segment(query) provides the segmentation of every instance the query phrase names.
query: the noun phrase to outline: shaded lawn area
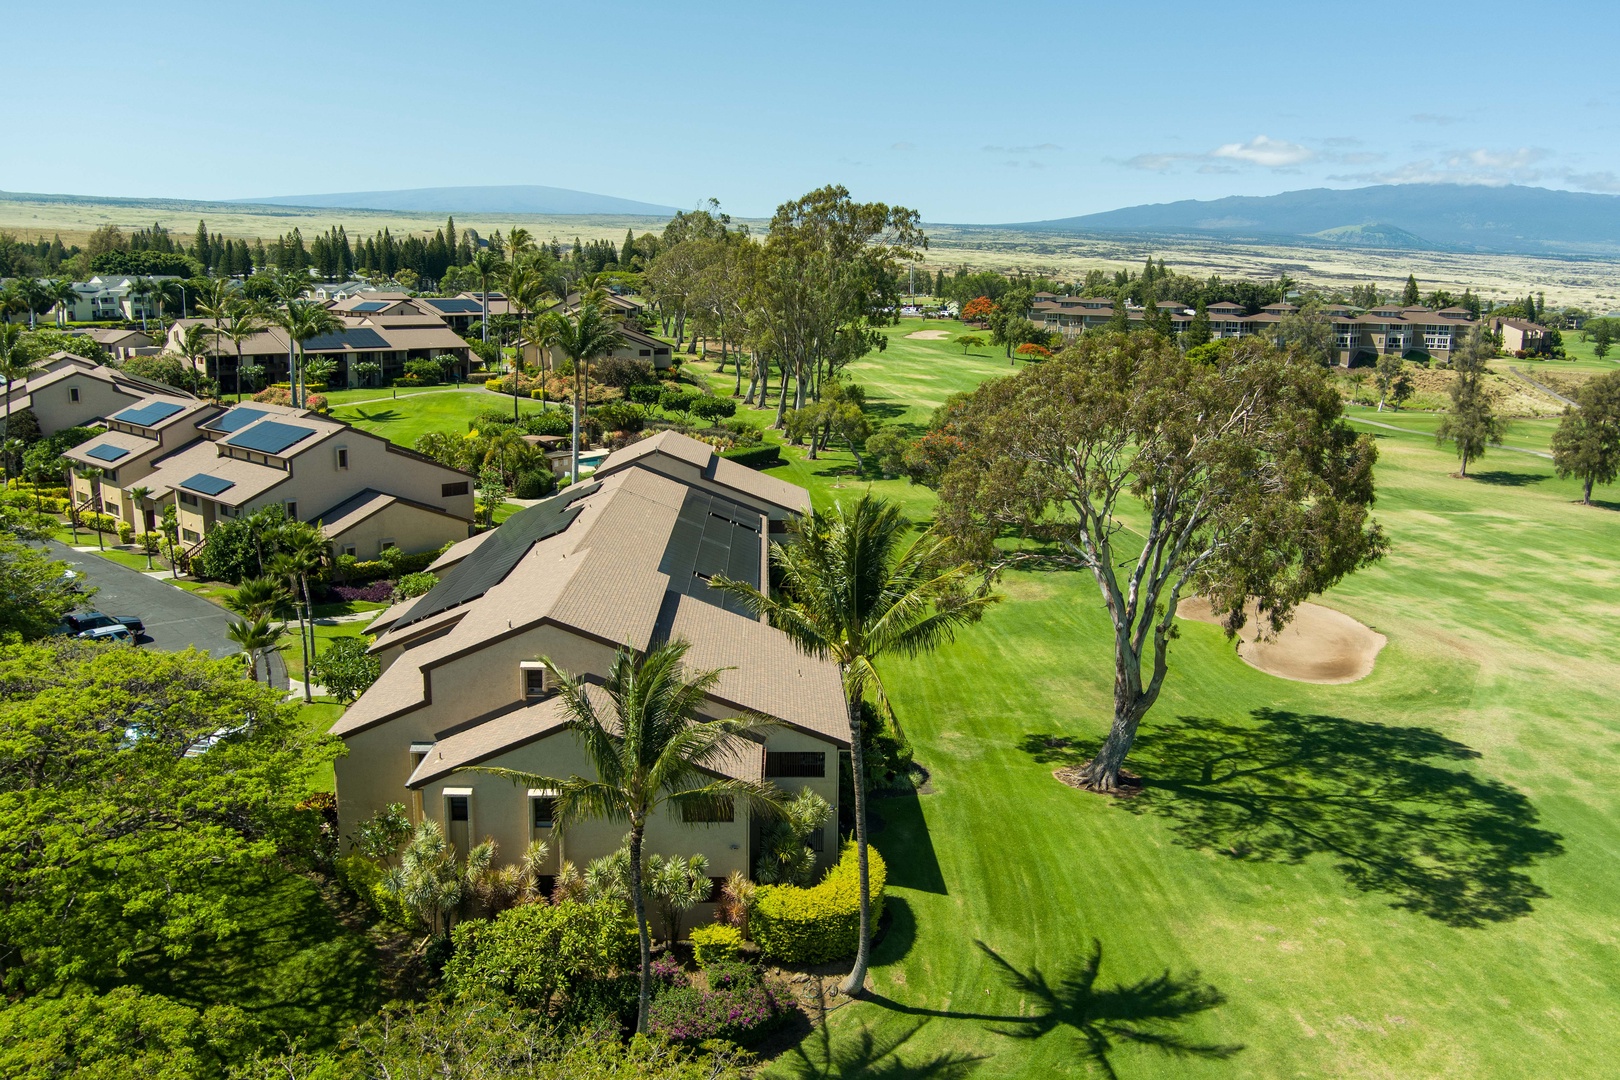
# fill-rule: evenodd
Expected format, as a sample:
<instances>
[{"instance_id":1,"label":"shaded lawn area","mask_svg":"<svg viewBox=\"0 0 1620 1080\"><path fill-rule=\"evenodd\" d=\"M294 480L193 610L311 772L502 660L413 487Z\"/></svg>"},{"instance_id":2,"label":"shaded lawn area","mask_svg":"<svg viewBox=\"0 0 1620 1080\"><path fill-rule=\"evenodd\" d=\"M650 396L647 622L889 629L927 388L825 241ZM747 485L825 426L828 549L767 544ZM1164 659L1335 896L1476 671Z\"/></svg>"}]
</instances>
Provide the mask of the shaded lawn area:
<instances>
[{"instance_id":1,"label":"shaded lawn area","mask_svg":"<svg viewBox=\"0 0 1620 1080\"><path fill-rule=\"evenodd\" d=\"M1620 695L1613 686L1611 636L1592 632L1613 608L1620 515L1575 505L1575 484L1553 478L1549 461L1504 452L1486 465L1535 478L1523 485L1452 479L1454 459L1425 432L1380 439L1378 515L1394 540L1390 555L1324 600L1389 636L1372 676L1342 687L1274 679L1246 665L1214 626L1182 622L1167 684L1127 765L1145 777L1145 793L1127 801L1077 792L1054 781L1052 771L1087 757L1105 732L1111 706L1110 629L1089 575L1012 574L987 620L930 658L890 661L888 685L936 793L873 804L882 825L873 840L889 861L891 923L874 956L875 997L831 1012L825 1036L772 1064L767 1075L980 1075L1507 1077L1593 1075L1620 1026L1611 1002L1612 928L1620 915L1610 853L1620 849ZM811 484L818 505L849 492L825 466L796 460L776 473Z\"/></svg>"}]
</instances>

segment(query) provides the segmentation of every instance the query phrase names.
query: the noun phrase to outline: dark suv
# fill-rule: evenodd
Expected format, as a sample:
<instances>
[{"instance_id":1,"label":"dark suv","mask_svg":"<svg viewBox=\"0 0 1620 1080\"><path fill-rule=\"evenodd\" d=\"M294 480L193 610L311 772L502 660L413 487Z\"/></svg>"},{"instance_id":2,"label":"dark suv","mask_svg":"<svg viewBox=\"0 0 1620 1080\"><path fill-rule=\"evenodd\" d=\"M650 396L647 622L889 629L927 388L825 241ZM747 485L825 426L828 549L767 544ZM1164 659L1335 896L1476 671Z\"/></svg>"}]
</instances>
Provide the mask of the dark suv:
<instances>
[{"instance_id":1,"label":"dark suv","mask_svg":"<svg viewBox=\"0 0 1620 1080\"><path fill-rule=\"evenodd\" d=\"M144 624L140 618L129 616L114 617L98 612L68 614L64 618L64 629L75 635L81 635L89 631L108 627L123 626L136 636L144 632Z\"/></svg>"}]
</instances>

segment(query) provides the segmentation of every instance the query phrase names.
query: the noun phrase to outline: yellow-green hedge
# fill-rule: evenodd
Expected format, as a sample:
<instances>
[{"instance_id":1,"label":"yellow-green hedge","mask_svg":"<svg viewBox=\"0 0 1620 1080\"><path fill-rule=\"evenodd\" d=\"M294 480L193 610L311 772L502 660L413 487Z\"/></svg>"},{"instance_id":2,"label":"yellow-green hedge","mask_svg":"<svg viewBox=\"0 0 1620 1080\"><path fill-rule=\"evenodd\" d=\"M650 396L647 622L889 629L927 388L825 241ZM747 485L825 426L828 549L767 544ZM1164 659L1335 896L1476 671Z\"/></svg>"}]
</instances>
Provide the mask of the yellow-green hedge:
<instances>
[{"instance_id":1,"label":"yellow-green hedge","mask_svg":"<svg viewBox=\"0 0 1620 1080\"><path fill-rule=\"evenodd\" d=\"M739 954L743 939L739 930L732 926L721 923L713 923L693 928L689 935L695 958L700 967L706 968L715 963L735 960Z\"/></svg>"},{"instance_id":2,"label":"yellow-green hedge","mask_svg":"<svg viewBox=\"0 0 1620 1080\"><path fill-rule=\"evenodd\" d=\"M785 884L759 887L749 918L750 933L766 957L784 963L820 963L855 954L859 938L859 883L857 857L854 842L847 842L842 849L839 863L828 871L820 883L807 889ZM869 847L869 876L873 925L880 919L887 866L876 850Z\"/></svg>"}]
</instances>

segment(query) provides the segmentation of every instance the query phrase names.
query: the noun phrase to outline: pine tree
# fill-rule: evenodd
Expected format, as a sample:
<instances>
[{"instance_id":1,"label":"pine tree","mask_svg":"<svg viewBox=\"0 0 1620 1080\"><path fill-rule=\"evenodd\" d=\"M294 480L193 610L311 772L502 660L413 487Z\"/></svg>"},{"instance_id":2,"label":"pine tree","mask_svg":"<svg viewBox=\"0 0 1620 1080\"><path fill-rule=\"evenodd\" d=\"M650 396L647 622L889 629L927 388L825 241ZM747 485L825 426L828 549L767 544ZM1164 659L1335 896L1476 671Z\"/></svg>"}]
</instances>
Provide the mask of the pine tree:
<instances>
[{"instance_id":1,"label":"pine tree","mask_svg":"<svg viewBox=\"0 0 1620 1080\"><path fill-rule=\"evenodd\" d=\"M1419 288L1414 275L1409 274L1402 296L1402 306L1417 306L1420 302L1420 295Z\"/></svg>"},{"instance_id":2,"label":"pine tree","mask_svg":"<svg viewBox=\"0 0 1620 1080\"><path fill-rule=\"evenodd\" d=\"M195 248L193 255L205 269L213 268L216 258L212 251L210 237L204 220L199 220L195 236Z\"/></svg>"},{"instance_id":3,"label":"pine tree","mask_svg":"<svg viewBox=\"0 0 1620 1080\"><path fill-rule=\"evenodd\" d=\"M620 250L619 259L621 267L626 270L632 269L632 262L635 251L635 240L633 229L627 228L626 236Z\"/></svg>"},{"instance_id":4,"label":"pine tree","mask_svg":"<svg viewBox=\"0 0 1620 1080\"><path fill-rule=\"evenodd\" d=\"M1212 333L1204 299L1199 299L1196 308L1195 313L1183 338L1184 344L1189 348L1205 344L1212 340Z\"/></svg>"},{"instance_id":5,"label":"pine tree","mask_svg":"<svg viewBox=\"0 0 1620 1080\"><path fill-rule=\"evenodd\" d=\"M445 229L446 243L447 248L451 253L453 257L458 248L458 237L453 215L449 215L447 220L447 224Z\"/></svg>"}]
</instances>

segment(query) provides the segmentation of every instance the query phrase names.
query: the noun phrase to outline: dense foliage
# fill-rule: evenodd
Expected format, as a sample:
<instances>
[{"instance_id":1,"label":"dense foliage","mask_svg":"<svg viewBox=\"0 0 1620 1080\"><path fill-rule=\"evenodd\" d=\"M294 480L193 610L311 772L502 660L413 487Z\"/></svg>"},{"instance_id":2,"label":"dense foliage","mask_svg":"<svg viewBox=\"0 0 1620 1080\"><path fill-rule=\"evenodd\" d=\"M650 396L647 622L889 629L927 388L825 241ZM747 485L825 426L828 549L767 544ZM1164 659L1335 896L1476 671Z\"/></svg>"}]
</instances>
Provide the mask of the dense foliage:
<instances>
[{"instance_id":1,"label":"dense foliage","mask_svg":"<svg viewBox=\"0 0 1620 1080\"><path fill-rule=\"evenodd\" d=\"M760 886L749 918L750 932L765 956L786 963L820 963L856 954L859 935L859 896L855 844L846 842L839 861L818 884L807 889L789 885ZM869 848L873 924L881 917L886 868L880 853Z\"/></svg>"},{"instance_id":2,"label":"dense foliage","mask_svg":"<svg viewBox=\"0 0 1620 1080\"><path fill-rule=\"evenodd\" d=\"M312 733L280 693L244 679L239 658L212 659L198 652L168 653L67 639L0 650L0 970L11 989L37 989L67 980L108 979L185 955L201 943L238 930L237 885L276 860L311 852L321 826L319 815L297 808L316 771L336 754L336 741Z\"/></svg>"},{"instance_id":3,"label":"dense foliage","mask_svg":"<svg viewBox=\"0 0 1620 1080\"><path fill-rule=\"evenodd\" d=\"M556 904L530 903L505 911L491 921L473 920L464 922L454 929L455 952L445 971L445 984L454 995L501 993L530 1008L549 1009L557 995L567 995L583 983L612 979L635 968L637 961L636 928L625 905L609 901L582 903L565 900Z\"/></svg>"}]
</instances>

